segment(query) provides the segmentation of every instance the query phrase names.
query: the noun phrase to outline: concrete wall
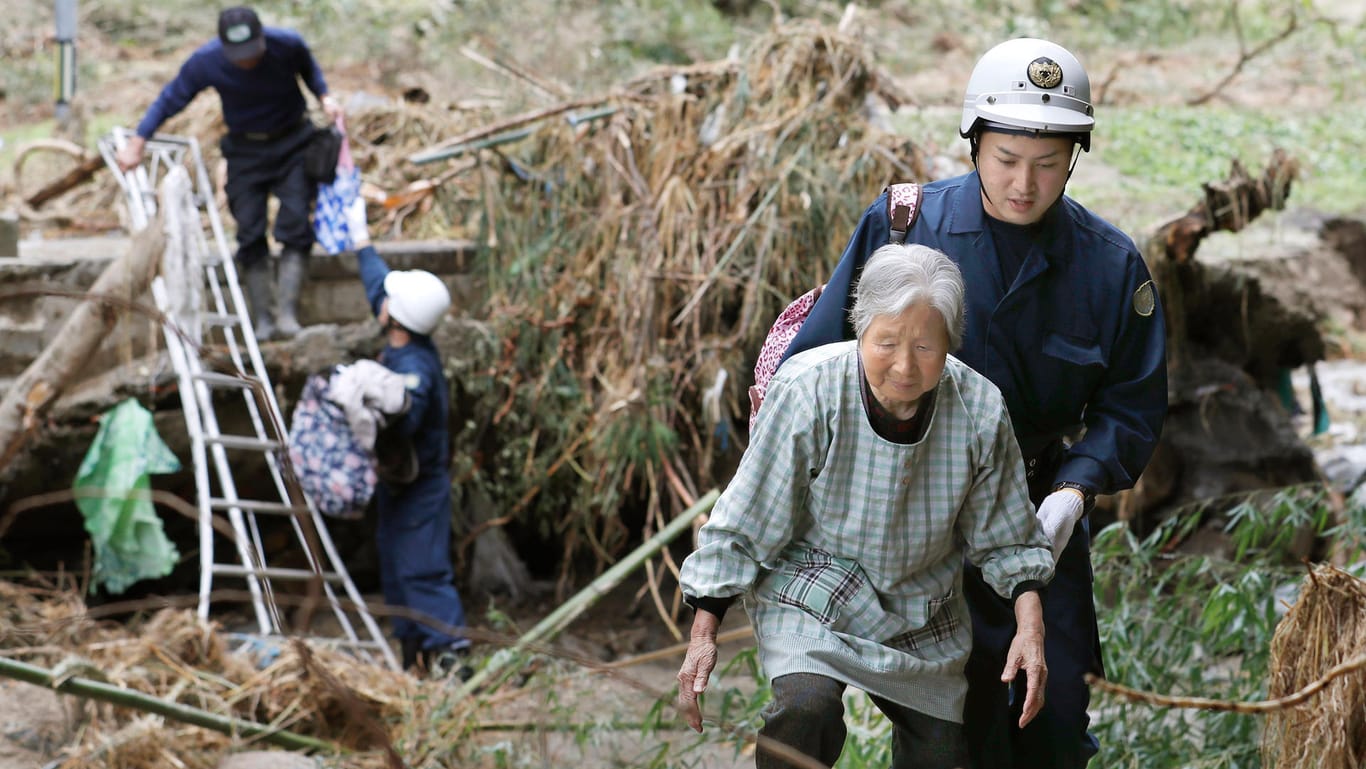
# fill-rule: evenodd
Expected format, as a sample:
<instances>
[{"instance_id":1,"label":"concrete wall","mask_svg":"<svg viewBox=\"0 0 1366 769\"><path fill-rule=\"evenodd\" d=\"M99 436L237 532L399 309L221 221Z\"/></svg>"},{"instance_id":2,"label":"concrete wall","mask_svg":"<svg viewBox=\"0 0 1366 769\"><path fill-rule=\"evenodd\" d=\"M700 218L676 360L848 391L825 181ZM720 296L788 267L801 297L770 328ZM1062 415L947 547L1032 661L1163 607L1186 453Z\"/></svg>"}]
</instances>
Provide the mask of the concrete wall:
<instances>
[{"instance_id":1,"label":"concrete wall","mask_svg":"<svg viewBox=\"0 0 1366 769\"><path fill-rule=\"evenodd\" d=\"M5 390L50 343L80 299L60 294L77 294L88 289L105 269L130 243L126 238L93 238L52 241L21 241L19 258L0 258L0 391ZM371 315L357 276L356 257L352 252L333 256L315 252L310 259L309 280L300 299L300 320L306 325L325 323L343 324L367 320ZM475 248L469 241L395 241L375 245L393 269L426 269L442 277L453 292L453 315L477 317L483 297L482 286L469 274ZM92 378L161 347L160 330L147 316L125 310L107 339L82 371L82 380ZM150 294L140 302L154 308Z\"/></svg>"}]
</instances>

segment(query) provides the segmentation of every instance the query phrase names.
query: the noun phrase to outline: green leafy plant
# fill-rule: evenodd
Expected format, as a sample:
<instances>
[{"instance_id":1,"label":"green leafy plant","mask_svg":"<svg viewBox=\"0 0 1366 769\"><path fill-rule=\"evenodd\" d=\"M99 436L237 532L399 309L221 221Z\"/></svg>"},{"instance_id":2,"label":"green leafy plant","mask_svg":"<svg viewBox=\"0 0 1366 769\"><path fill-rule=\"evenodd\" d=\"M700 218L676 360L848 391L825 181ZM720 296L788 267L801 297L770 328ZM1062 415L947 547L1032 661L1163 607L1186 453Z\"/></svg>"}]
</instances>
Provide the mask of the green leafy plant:
<instances>
[{"instance_id":1,"label":"green leafy plant","mask_svg":"<svg viewBox=\"0 0 1366 769\"><path fill-rule=\"evenodd\" d=\"M1287 556L1292 532L1306 529L1319 534L1327 532L1331 517L1318 488L1296 487L1275 492L1254 494L1215 518L1211 511L1195 507L1170 518L1148 537L1139 541L1124 525L1115 524L1096 535L1093 550L1100 628L1107 678L1125 685L1164 694L1234 700L1258 700L1266 697L1270 642L1289 595L1284 586L1298 584L1304 569ZM1161 708L1102 695L1091 701L1095 716L1092 730L1101 739L1100 765L1158 769L1184 767L1254 769L1261 766L1258 717L1243 714ZM1197 528L1212 525L1227 535L1233 558L1183 554L1175 548Z\"/></svg>"}]
</instances>

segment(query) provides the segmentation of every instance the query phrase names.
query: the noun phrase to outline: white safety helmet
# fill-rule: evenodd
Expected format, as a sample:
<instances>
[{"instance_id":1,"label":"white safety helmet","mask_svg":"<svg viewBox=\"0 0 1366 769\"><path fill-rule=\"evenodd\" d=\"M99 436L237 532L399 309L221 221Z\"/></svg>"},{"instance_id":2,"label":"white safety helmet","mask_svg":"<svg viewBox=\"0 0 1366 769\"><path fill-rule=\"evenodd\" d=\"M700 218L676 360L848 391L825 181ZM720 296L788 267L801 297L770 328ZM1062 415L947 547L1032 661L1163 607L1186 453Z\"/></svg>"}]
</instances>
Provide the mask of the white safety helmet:
<instances>
[{"instance_id":1,"label":"white safety helmet","mask_svg":"<svg viewBox=\"0 0 1366 769\"><path fill-rule=\"evenodd\" d=\"M384 278L384 288L388 298L388 313L390 318L412 332L429 336L440 323L451 303L450 293L445 284L439 277L425 270L409 270L405 271L391 271Z\"/></svg>"},{"instance_id":2,"label":"white safety helmet","mask_svg":"<svg viewBox=\"0 0 1366 769\"><path fill-rule=\"evenodd\" d=\"M965 92L960 135L973 141L981 130L994 128L1015 132L1074 135L1082 149L1088 151L1094 122L1088 75L1077 59L1063 47L1043 39L1019 38L1000 43L985 53L977 62Z\"/></svg>"}]
</instances>

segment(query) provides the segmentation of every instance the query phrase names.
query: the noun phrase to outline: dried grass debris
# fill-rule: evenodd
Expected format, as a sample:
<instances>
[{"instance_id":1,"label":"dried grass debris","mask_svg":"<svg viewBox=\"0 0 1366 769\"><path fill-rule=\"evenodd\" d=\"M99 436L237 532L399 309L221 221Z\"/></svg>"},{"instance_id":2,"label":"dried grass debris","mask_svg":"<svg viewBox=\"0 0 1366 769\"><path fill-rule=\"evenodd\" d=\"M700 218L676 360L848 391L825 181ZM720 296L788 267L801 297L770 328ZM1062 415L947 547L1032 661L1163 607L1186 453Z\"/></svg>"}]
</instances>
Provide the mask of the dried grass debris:
<instances>
[{"instance_id":1,"label":"dried grass debris","mask_svg":"<svg viewBox=\"0 0 1366 769\"><path fill-rule=\"evenodd\" d=\"M1269 696L1284 697L1322 678L1328 670L1366 653L1366 582L1330 565L1314 566L1304 581L1299 598L1278 626L1271 645ZM1334 679L1313 699L1301 707L1269 713L1265 724L1262 743L1263 766L1279 769L1358 769L1366 764L1366 673L1358 670Z\"/></svg>"}]
</instances>

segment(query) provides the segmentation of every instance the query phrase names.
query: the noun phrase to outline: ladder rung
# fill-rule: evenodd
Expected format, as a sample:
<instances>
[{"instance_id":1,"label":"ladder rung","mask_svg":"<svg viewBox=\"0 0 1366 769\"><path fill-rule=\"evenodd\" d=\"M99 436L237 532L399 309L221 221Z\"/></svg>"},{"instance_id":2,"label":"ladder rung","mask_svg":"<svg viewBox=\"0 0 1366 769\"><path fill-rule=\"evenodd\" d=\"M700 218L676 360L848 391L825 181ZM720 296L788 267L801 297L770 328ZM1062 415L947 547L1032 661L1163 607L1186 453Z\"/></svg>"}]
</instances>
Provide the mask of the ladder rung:
<instances>
[{"instance_id":1,"label":"ladder rung","mask_svg":"<svg viewBox=\"0 0 1366 769\"><path fill-rule=\"evenodd\" d=\"M197 372L191 376L212 386L229 387L236 387L246 389L254 388L259 382L257 378L245 375L237 375L214 372Z\"/></svg>"},{"instance_id":2,"label":"ladder rung","mask_svg":"<svg viewBox=\"0 0 1366 769\"><path fill-rule=\"evenodd\" d=\"M379 650L387 646L386 642L380 641L334 637L306 636L310 644L326 648L339 649L362 649ZM292 637L271 634L267 635L258 634L236 633L231 635L229 641L237 643L240 648L250 648L249 643L286 643L299 636Z\"/></svg>"},{"instance_id":3,"label":"ladder rung","mask_svg":"<svg viewBox=\"0 0 1366 769\"><path fill-rule=\"evenodd\" d=\"M308 512L308 508L304 506L296 506L285 503L256 500L231 500L215 497L209 499L209 506L215 510L224 510L235 508L245 511L262 513L287 515Z\"/></svg>"},{"instance_id":4,"label":"ladder rung","mask_svg":"<svg viewBox=\"0 0 1366 769\"><path fill-rule=\"evenodd\" d=\"M218 563L213 566L213 573L239 577L253 576L288 581L309 581L320 578L331 583L342 583L342 576L335 572L326 571L319 573L310 570L300 569L290 569L270 567L262 568L249 568L239 565Z\"/></svg>"},{"instance_id":5,"label":"ladder rung","mask_svg":"<svg viewBox=\"0 0 1366 769\"><path fill-rule=\"evenodd\" d=\"M226 448L246 450L273 451L282 448L282 444L276 441L267 440L251 437L227 435L220 435L216 436L204 436L205 443L220 445Z\"/></svg>"},{"instance_id":6,"label":"ladder rung","mask_svg":"<svg viewBox=\"0 0 1366 769\"><path fill-rule=\"evenodd\" d=\"M239 326L241 322L239 315L223 313L201 313L199 317L204 325L219 327L232 327Z\"/></svg>"}]
</instances>

